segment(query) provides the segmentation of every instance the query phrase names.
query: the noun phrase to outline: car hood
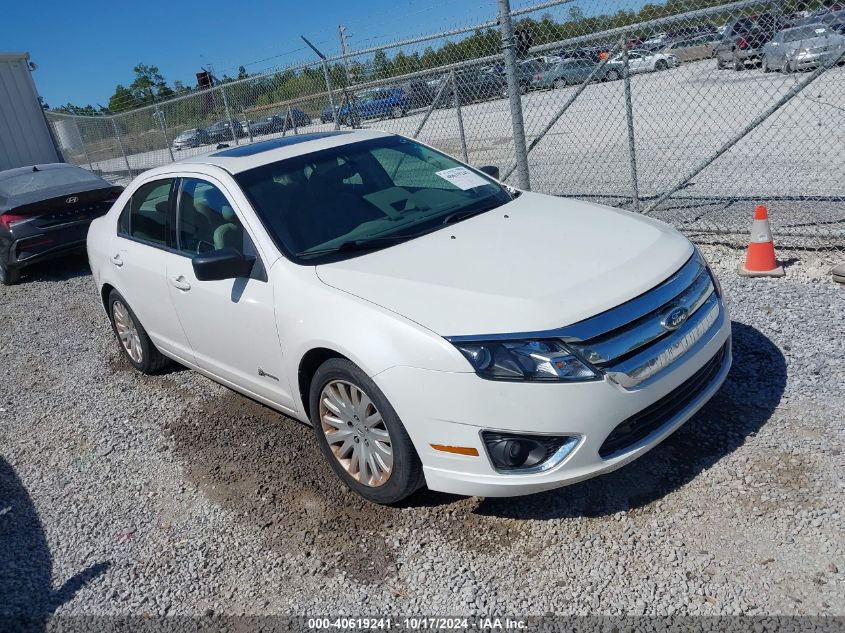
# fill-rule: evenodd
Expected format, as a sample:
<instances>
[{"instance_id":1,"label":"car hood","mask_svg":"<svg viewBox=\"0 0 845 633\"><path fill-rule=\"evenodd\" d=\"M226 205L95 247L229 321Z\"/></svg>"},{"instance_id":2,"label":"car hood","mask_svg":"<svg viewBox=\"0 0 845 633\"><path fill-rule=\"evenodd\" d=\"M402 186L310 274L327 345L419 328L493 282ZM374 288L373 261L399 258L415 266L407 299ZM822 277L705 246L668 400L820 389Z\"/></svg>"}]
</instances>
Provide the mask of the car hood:
<instances>
[{"instance_id":1,"label":"car hood","mask_svg":"<svg viewBox=\"0 0 845 633\"><path fill-rule=\"evenodd\" d=\"M798 40L784 44L787 49L791 51L794 51L800 48L812 48L826 46L832 46L836 47L841 46L845 39L844 37L838 35L834 36L832 35L827 37L823 36L820 36Z\"/></svg>"},{"instance_id":2,"label":"car hood","mask_svg":"<svg viewBox=\"0 0 845 633\"><path fill-rule=\"evenodd\" d=\"M682 266L694 251L690 242L669 226L649 218L585 202L524 192L520 197L506 205L413 240L344 261L317 266L316 273L324 283L367 300L406 317L444 336L481 335L546 330L578 322L637 296L659 284Z\"/></svg>"}]
</instances>

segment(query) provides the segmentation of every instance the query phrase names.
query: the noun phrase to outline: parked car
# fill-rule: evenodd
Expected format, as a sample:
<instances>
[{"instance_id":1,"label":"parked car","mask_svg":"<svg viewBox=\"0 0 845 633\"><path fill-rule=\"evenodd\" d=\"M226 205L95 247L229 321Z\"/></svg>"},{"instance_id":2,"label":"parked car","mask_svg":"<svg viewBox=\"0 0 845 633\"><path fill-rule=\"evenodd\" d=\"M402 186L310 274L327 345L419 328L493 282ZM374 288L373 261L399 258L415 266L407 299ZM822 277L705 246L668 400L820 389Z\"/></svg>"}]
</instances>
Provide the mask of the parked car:
<instances>
[{"instance_id":1,"label":"parked car","mask_svg":"<svg viewBox=\"0 0 845 633\"><path fill-rule=\"evenodd\" d=\"M504 75L499 73L498 68L495 66L488 69L477 67L464 68L455 72L455 83L461 103L470 103L495 97L500 96L504 85ZM445 108L453 103L454 89L450 86L442 94L438 105ZM441 78L441 82L449 82L449 74ZM440 89L437 85L435 92Z\"/></svg>"},{"instance_id":2,"label":"parked car","mask_svg":"<svg viewBox=\"0 0 845 633\"><path fill-rule=\"evenodd\" d=\"M627 52L630 73L635 74L645 72L662 71L677 66L677 60L673 55L664 53L657 53L642 49L634 49ZM604 79L611 81L622 78L624 74L624 64L622 54L619 53L605 65Z\"/></svg>"},{"instance_id":3,"label":"parked car","mask_svg":"<svg viewBox=\"0 0 845 633\"><path fill-rule=\"evenodd\" d=\"M187 148L193 148L212 143L210 136L206 130L201 128L189 129L184 131L175 137L172 146L173 150L178 151Z\"/></svg>"},{"instance_id":4,"label":"parked car","mask_svg":"<svg viewBox=\"0 0 845 633\"><path fill-rule=\"evenodd\" d=\"M845 51L845 37L831 30L824 23L815 23L783 30L775 35L773 39L763 47L762 67L764 71L779 70L790 72L812 68L826 62L833 57L840 57Z\"/></svg>"},{"instance_id":5,"label":"parked car","mask_svg":"<svg viewBox=\"0 0 845 633\"><path fill-rule=\"evenodd\" d=\"M719 43L721 38L715 33L705 33L707 34L698 35L675 41L666 46L661 52L674 56L679 63L689 62L712 58Z\"/></svg>"},{"instance_id":6,"label":"parked car","mask_svg":"<svg viewBox=\"0 0 845 633\"><path fill-rule=\"evenodd\" d=\"M105 217L92 222L87 242L94 283L125 358L139 371L152 374L172 359L313 427L315 441L336 475L350 488L373 502L394 503L422 487L465 495L510 496L543 491L611 471L641 456L678 428L716 393L731 365L731 325L718 282L695 247L670 225L620 209L513 189L459 161L411 139L376 131L312 133L232 148L147 171L135 179Z\"/></svg>"},{"instance_id":7,"label":"parked car","mask_svg":"<svg viewBox=\"0 0 845 633\"><path fill-rule=\"evenodd\" d=\"M590 60L569 58L563 60L548 70L537 74L532 81L532 89L555 88L562 88L568 85L580 84L597 68L598 64ZM594 76L595 81L606 80L607 66L599 69ZM614 75L618 72L614 69Z\"/></svg>"},{"instance_id":8,"label":"parked car","mask_svg":"<svg viewBox=\"0 0 845 633\"><path fill-rule=\"evenodd\" d=\"M429 106L432 102L435 95L435 91L431 85L425 80L415 80L403 83L400 87L404 92L407 98L409 109L415 109Z\"/></svg>"},{"instance_id":9,"label":"parked car","mask_svg":"<svg viewBox=\"0 0 845 633\"><path fill-rule=\"evenodd\" d=\"M671 40L670 36L665 32L660 32L645 40L636 47L641 50L646 50L656 52L664 49Z\"/></svg>"},{"instance_id":10,"label":"parked car","mask_svg":"<svg viewBox=\"0 0 845 633\"><path fill-rule=\"evenodd\" d=\"M224 120L216 122L207 128L206 132L209 138L210 142L215 143L227 142L233 140L233 134L238 137L242 137L246 135L240 122L234 119L230 121Z\"/></svg>"},{"instance_id":11,"label":"parked car","mask_svg":"<svg viewBox=\"0 0 845 633\"><path fill-rule=\"evenodd\" d=\"M821 15L814 15L805 22L807 24L815 24L820 23L826 26L829 30L837 33L841 35L845 35L845 10L839 10L835 11L830 11Z\"/></svg>"},{"instance_id":12,"label":"parked car","mask_svg":"<svg viewBox=\"0 0 845 633\"><path fill-rule=\"evenodd\" d=\"M302 110L297 108L292 108L287 112L281 114L283 115L274 117L274 121L276 121L277 131L284 131L285 126L289 129L296 127L302 127L312 124L312 119L308 114ZM282 125L278 125L280 121Z\"/></svg>"},{"instance_id":13,"label":"parked car","mask_svg":"<svg viewBox=\"0 0 845 633\"><path fill-rule=\"evenodd\" d=\"M330 103L321 111L320 116L321 123L334 122L336 113L339 111L340 106L336 103L333 109Z\"/></svg>"},{"instance_id":14,"label":"parked car","mask_svg":"<svg viewBox=\"0 0 845 633\"><path fill-rule=\"evenodd\" d=\"M396 118L404 116L410 108L410 103L406 93L399 87L388 87L369 90L362 93L354 100L351 109L349 104L343 106L340 110L341 123L348 124L356 116L363 119L382 118Z\"/></svg>"},{"instance_id":15,"label":"parked car","mask_svg":"<svg viewBox=\"0 0 845 633\"><path fill-rule=\"evenodd\" d=\"M763 46L780 30L785 26L780 18L767 14L761 16L738 18L728 23L721 40L714 50L718 69L725 69L731 67L736 70L742 70L747 63L759 63L762 53Z\"/></svg>"},{"instance_id":16,"label":"parked car","mask_svg":"<svg viewBox=\"0 0 845 633\"><path fill-rule=\"evenodd\" d=\"M254 136L258 136L268 134L273 132L272 119L274 117L266 117L256 120L250 120L246 123L242 125L245 133Z\"/></svg>"},{"instance_id":17,"label":"parked car","mask_svg":"<svg viewBox=\"0 0 845 633\"><path fill-rule=\"evenodd\" d=\"M88 171L69 164L59 163L24 167L0 171L0 284L13 285L19 281L22 270L32 264L70 253L84 251L87 231L92 220L105 214L123 190Z\"/></svg>"},{"instance_id":18,"label":"parked car","mask_svg":"<svg viewBox=\"0 0 845 633\"><path fill-rule=\"evenodd\" d=\"M516 76L521 94L526 92L534 87L536 76L547 71L556 65L538 58L533 58L520 62L517 66ZM508 87L504 69L502 66L501 71L499 96L503 98L508 98Z\"/></svg>"}]
</instances>

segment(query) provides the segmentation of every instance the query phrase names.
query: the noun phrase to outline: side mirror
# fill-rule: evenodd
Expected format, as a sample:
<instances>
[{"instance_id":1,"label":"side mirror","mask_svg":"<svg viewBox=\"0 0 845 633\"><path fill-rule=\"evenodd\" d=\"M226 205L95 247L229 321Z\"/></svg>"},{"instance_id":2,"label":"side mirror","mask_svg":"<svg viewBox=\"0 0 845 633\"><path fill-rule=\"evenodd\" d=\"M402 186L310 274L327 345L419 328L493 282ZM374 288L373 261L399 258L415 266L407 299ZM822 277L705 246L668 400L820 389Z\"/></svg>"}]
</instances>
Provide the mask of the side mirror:
<instances>
[{"instance_id":1,"label":"side mirror","mask_svg":"<svg viewBox=\"0 0 845 633\"><path fill-rule=\"evenodd\" d=\"M195 276L200 281L212 281L232 279L243 277L249 277L255 262L255 258L245 256L230 247L196 255L192 259L192 264Z\"/></svg>"},{"instance_id":2,"label":"side mirror","mask_svg":"<svg viewBox=\"0 0 845 633\"><path fill-rule=\"evenodd\" d=\"M479 171L480 171L498 180L500 176L500 170L498 166L492 165L487 165L479 167Z\"/></svg>"}]
</instances>

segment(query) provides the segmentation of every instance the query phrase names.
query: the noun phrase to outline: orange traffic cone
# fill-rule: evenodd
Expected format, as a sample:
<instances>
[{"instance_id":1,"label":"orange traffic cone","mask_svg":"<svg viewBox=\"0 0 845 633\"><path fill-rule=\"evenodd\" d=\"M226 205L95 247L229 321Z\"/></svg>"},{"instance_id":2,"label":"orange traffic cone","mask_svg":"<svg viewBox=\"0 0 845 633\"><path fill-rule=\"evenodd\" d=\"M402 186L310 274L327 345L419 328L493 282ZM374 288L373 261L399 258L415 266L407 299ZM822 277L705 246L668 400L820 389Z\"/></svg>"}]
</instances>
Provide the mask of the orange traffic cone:
<instances>
[{"instance_id":1,"label":"orange traffic cone","mask_svg":"<svg viewBox=\"0 0 845 633\"><path fill-rule=\"evenodd\" d=\"M754 277L781 277L785 274L782 266L778 264L775 256L773 240L768 220L766 205L758 205L755 209L753 225L745 263L740 263L738 272L741 276Z\"/></svg>"}]
</instances>

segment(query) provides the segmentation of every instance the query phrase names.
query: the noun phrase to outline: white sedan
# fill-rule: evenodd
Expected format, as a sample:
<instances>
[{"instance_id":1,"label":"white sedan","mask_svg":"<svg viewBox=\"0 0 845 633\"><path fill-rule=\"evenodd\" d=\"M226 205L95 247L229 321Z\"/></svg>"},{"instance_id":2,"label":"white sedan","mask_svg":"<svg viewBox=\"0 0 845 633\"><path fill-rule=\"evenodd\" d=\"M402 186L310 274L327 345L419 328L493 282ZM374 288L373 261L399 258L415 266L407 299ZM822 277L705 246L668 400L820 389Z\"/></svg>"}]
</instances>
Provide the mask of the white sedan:
<instances>
[{"instance_id":1,"label":"white sedan","mask_svg":"<svg viewBox=\"0 0 845 633\"><path fill-rule=\"evenodd\" d=\"M629 66L631 74L666 70L677 66L677 60L674 55L660 52L654 52L643 49L633 49L628 52ZM623 58L621 52L607 63L606 67L605 76L609 79L617 79L623 77Z\"/></svg>"},{"instance_id":2,"label":"white sedan","mask_svg":"<svg viewBox=\"0 0 845 633\"><path fill-rule=\"evenodd\" d=\"M689 240L660 222L608 207L515 190L496 181L494 168L477 170L409 138L373 131L308 133L226 149L145 172L130 184L107 215L91 224L87 248L97 291L127 359L140 372L153 373L172 359L311 426L324 456L344 484L373 502L394 503L422 487L459 494L501 496L538 492L611 471L645 453L680 426L717 392L731 364L730 323L714 276Z\"/></svg>"}]
</instances>

